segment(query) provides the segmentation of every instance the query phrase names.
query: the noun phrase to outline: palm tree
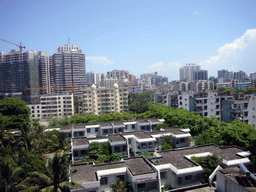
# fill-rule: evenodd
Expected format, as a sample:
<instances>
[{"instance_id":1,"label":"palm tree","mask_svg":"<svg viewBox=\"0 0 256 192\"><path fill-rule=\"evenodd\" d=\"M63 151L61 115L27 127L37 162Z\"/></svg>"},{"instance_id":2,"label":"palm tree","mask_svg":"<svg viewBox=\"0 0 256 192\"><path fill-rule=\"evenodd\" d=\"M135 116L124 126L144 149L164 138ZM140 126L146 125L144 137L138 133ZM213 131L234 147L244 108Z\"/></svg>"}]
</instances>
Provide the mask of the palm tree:
<instances>
[{"instance_id":1,"label":"palm tree","mask_svg":"<svg viewBox=\"0 0 256 192\"><path fill-rule=\"evenodd\" d=\"M74 188L81 187L73 182L69 182L69 160L67 156L67 154L62 155L62 156L57 153L56 153L52 160L46 165L46 170L45 174L37 172L34 172L22 182L17 186L19 190L34 191L51 192L55 192L59 191L64 192L69 191Z\"/></svg>"},{"instance_id":2,"label":"palm tree","mask_svg":"<svg viewBox=\"0 0 256 192\"><path fill-rule=\"evenodd\" d=\"M11 162L9 161L13 160L8 156L9 157L2 158L0 159L1 161L0 166L1 170L0 175L0 191L6 192L13 191L17 191L15 186L17 185L18 180L19 176L22 171L22 168L18 167L16 168L12 168L11 166Z\"/></svg>"},{"instance_id":3,"label":"palm tree","mask_svg":"<svg viewBox=\"0 0 256 192\"><path fill-rule=\"evenodd\" d=\"M123 181L119 178L118 177L116 183L114 183L110 184L110 188L111 187L113 192L126 192L128 191L127 187L127 183L124 181Z\"/></svg>"}]
</instances>

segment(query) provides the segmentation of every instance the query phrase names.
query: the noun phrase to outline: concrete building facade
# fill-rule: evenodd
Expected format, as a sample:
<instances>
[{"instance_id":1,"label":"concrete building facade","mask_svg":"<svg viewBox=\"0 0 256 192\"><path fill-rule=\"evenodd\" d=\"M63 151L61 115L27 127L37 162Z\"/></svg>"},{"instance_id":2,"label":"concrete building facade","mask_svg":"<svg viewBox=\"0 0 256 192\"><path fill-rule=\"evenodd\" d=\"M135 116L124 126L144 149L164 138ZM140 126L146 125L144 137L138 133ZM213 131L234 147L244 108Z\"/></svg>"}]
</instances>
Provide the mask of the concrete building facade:
<instances>
[{"instance_id":1,"label":"concrete building facade","mask_svg":"<svg viewBox=\"0 0 256 192\"><path fill-rule=\"evenodd\" d=\"M110 88L98 88L94 85L93 84L90 88L82 89L82 106L80 106L80 113L92 113L96 115L98 115L102 113L121 112L128 111L128 95L127 88L125 87L118 87L118 85L114 83L114 86Z\"/></svg>"}]
</instances>

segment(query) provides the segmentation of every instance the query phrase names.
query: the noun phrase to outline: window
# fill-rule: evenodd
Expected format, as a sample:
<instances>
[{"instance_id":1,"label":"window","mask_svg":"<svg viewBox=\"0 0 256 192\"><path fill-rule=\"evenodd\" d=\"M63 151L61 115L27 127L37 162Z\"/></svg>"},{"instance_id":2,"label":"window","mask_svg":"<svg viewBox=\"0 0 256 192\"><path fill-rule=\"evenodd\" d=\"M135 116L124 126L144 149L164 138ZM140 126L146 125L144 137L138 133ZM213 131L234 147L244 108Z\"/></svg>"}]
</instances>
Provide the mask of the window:
<instances>
[{"instance_id":1,"label":"window","mask_svg":"<svg viewBox=\"0 0 256 192\"><path fill-rule=\"evenodd\" d=\"M204 106L204 110L207 110L208 107L206 106Z\"/></svg>"},{"instance_id":2,"label":"window","mask_svg":"<svg viewBox=\"0 0 256 192\"><path fill-rule=\"evenodd\" d=\"M108 132L108 130L106 128L104 131L103 129L103 134L107 134Z\"/></svg>"},{"instance_id":3,"label":"window","mask_svg":"<svg viewBox=\"0 0 256 192\"><path fill-rule=\"evenodd\" d=\"M138 189L145 188L145 183L140 183L142 184L138 184Z\"/></svg>"},{"instance_id":4,"label":"window","mask_svg":"<svg viewBox=\"0 0 256 192\"><path fill-rule=\"evenodd\" d=\"M84 132L82 131L80 131L79 134L79 136L84 136Z\"/></svg>"},{"instance_id":5,"label":"window","mask_svg":"<svg viewBox=\"0 0 256 192\"><path fill-rule=\"evenodd\" d=\"M98 132L98 128L95 128L95 132Z\"/></svg>"},{"instance_id":6,"label":"window","mask_svg":"<svg viewBox=\"0 0 256 192\"><path fill-rule=\"evenodd\" d=\"M115 152L120 152L120 147L118 146L116 147L115 148Z\"/></svg>"},{"instance_id":7,"label":"window","mask_svg":"<svg viewBox=\"0 0 256 192\"><path fill-rule=\"evenodd\" d=\"M125 176L123 175L117 175L117 179L118 178L123 181L125 181Z\"/></svg>"},{"instance_id":8,"label":"window","mask_svg":"<svg viewBox=\"0 0 256 192\"><path fill-rule=\"evenodd\" d=\"M129 137L128 142L130 145L131 143L131 139Z\"/></svg>"},{"instance_id":9,"label":"window","mask_svg":"<svg viewBox=\"0 0 256 192\"><path fill-rule=\"evenodd\" d=\"M182 184L182 177L178 177L178 184Z\"/></svg>"},{"instance_id":10,"label":"window","mask_svg":"<svg viewBox=\"0 0 256 192\"><path fill-rule=\"evenodd\" d=\"M125 125L125 129L128 129L128 125Z\"/></svg>"},{"instance_id":11,"label":"window","mask_svg":"<svg viewBox=\"0 0 256 192\"><path fill-rule=\"evenodd\" d=\"M86 154L86 150L81 150L81 154L84 154L82 155Z\"/></svg>"},{"instance_id":12,"label":"window","mask_svg":"<svg viewBox=\"0 0 256 192\"><path fill-rule=\"evenodd\" d=\"M90 133L91 131L89 127L87 130L87 133Z\"/></svg>"},{"instance_id":13,"label":"window","mask_svg":"<svg viewBox=\"0 0 256 192\"><path fill-rule=\"evenodd\" d=\"M147 144L143 143L141 145L142 148L147 148Z\"/></svg>"},{"instance_id":14,"label":"window","mask_svg":"<svg viewBox=\"0 0 256 192\"><path fill-rule=\"evenodd\" d=\"M161 179L165 179L166 177L166 171L161 171L160 173L160 177Z\"/></svg>"},{"instance_id":15,"label":"window","mask_svg":"<svg viewBox=\"0 0 256 192\"><path fill-rule=\"evenodd\" d=\"M185 180L192 180L192 175L187 175L189 176L185 176Z\"/></svg>"},{"instance_id":16,"label":"window","mask_svg":"<svg viewBox=\"0 0 256 192\"><path fill-rule=\"evenodd\" d=\"M148 143L148 147L151 148L153 147L153 144L152 143Z\"/></svg>"},{"instance_id":17,"label":"window","mask_svg":"<svg viewBox=\"0 0 256 192\"><path fill-rule=\"evenodd\" d=\"M102 177L100 180L100 184L103 185L109 184L108 183L108 177Z\"/></svg>"},{"instance_id":18,"label":"window","mask_svg":"<svg viewBox=\"0 0 256 192\"><path fill-rule=\"evenodd\" d=\"M135 129L135 125L132 125L132 129Z\"/></svg>"},{"instance_id":19,"label":"window","mask_svg":"<svg viewBox=\"0 0 256 192\"><path fill-rule=\"evenodd\" d=\"M182 137L180 140L180 143L184 143L185 141L184 137L183 139Z\"/></svg>"},{"instance_id":20,"label":"window","mask_svg":"<svg viewBox=\"0 0 256 192\"><path fill-rule=\"evenodd\" d=\"M73 154L74 152L74 157L77 157L78 155L78 151L74 151Z\"/></svg>"}]
</instances>

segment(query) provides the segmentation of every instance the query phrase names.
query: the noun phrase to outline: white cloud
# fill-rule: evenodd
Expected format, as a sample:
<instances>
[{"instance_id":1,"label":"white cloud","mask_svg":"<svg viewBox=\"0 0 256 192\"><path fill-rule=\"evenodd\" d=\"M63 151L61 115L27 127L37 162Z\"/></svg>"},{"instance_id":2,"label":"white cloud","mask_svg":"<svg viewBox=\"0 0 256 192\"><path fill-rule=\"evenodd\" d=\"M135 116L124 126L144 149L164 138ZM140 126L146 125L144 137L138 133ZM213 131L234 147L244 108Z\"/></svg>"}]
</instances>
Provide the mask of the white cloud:
<instances>
[{"instance_id":1,"label":"white cloud","mask_svg":"<svg viewBox=\"0 0 256 192\"><path fill-rule=\"evenodd\" d=\"M252 62L256 60L256 29L249 29L240 37L234 40L232 43L226 44L224 46L220 47L218 51L218 55L214 56L213 56L202 62L200 64L203 68L213 72L213 71L217 72L217 70L225 69L232 70L246 70L246 68L249 72L251 70L255 71L255 69Z\"/></svg>"},{"instance_id":2,"label":"white cloud","mask_svg":"<svg viewBox=\"0 0 256 192\"><path fill-rule=\"evenodd\" d=\"M115 62L109 60L105 57L101 56L92 56L90 57L86 57L86 60L89 60L93 62L105 65L109 65Z\"/></svg>"},{"instance_id":3,"label":"white cloud","mask_svg":"<svg viewBox=\"0 0 256 192\"><path fill-rule=\"evenodd\" d=\"M158 72L158 74L169 77L171 79L169 80L178 79L179 77L179 68L182 66L179 63L175 62L171 62L167 64L164 64L164 62L159 62L148 66L147 69L143 72L149 73Z\"/></svg>"},{"instance_id":4,"label":"white cloud","mask_svg":"<svg viewBox=\"0 0 256 192\"><path fill-rule=\"evenodd\" d=\"M153 64L148 66L146 71L144 72L150 72L150 73L158 71L156 72L164 72L166 70L163 62L157 62L159 63L155 63Z\"/></svg>"},{"instance_id":5,"label":"white cloud","mask_svg":"<svg viewBox=\"0 0 256 192\"><path fill-rule=\"evenodd\" d=\"M148 69L143 72L157 72L155 71L162 73L168 73L172 71L178 71L181 66L180 64L176 62L172 62L167 64L164 64L163 62L159 62L148 66L147 68Z\"/></svg>"}]
</instances>

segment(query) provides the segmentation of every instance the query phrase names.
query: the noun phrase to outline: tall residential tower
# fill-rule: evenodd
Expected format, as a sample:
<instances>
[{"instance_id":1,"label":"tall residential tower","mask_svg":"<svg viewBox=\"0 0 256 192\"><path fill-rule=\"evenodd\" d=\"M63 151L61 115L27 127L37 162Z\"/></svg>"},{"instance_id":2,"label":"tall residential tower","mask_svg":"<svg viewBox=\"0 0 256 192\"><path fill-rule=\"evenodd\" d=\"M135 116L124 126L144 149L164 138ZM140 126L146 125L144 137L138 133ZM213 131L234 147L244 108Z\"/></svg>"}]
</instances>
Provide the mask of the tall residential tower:
<instances>
[{"instance_id":1,"label":"tall residential tower","mask_svg":"<svg viewBox=\"0 0 256 192\"><path fill-rule=\"evenodd\" d=\"M85 58L85 54L80 50L78 46L70 44L66 44L65 46L60 46L58 49L58 53L56 53L52 56L52 60L54 69L55 88L58 90L57 92L64 90L71 89L72 87L79 88L84 88L86 85L86 79ZM77 92L79 91L75 91L75 95Z\"/></svg>"}]
</instances>

